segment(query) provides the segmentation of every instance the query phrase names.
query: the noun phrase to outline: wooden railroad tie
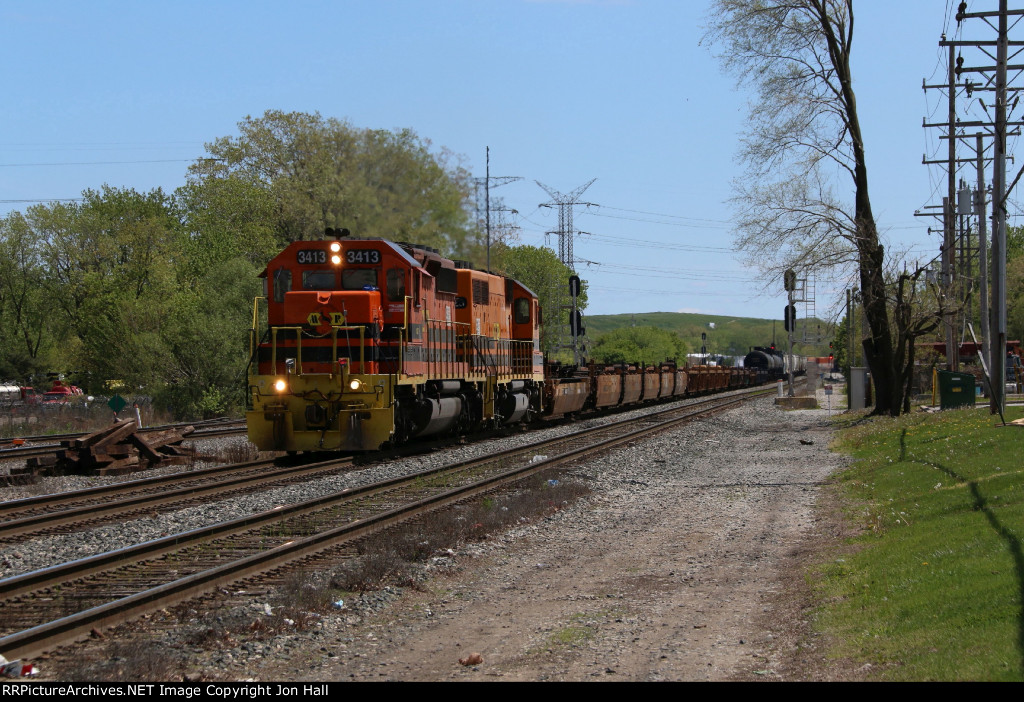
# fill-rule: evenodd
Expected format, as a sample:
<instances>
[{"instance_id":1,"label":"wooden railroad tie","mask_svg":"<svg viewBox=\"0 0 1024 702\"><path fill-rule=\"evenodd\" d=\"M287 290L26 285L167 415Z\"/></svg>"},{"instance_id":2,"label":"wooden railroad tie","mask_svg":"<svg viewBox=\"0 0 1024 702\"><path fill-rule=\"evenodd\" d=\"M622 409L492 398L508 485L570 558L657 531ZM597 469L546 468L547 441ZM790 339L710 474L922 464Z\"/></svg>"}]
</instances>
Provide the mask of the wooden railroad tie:
<instances>
[{"instance_id":1,"label":"wooden railroad tie","mask_svg":"<svg viewBox=\"0 0 1024 702\"><path fill-rule=\"evenodd\" d=\"M37 475L61 475L65 474L94 475L119 475L162 465L187 463L192 456L191 452L180 447L180 443L195 430L193 426L144 434L139 431L134 419L126 419L94 433L75 439L61 442L62 447L53 454L27 459L25 471Z\"/></svg>"}]
</instances>

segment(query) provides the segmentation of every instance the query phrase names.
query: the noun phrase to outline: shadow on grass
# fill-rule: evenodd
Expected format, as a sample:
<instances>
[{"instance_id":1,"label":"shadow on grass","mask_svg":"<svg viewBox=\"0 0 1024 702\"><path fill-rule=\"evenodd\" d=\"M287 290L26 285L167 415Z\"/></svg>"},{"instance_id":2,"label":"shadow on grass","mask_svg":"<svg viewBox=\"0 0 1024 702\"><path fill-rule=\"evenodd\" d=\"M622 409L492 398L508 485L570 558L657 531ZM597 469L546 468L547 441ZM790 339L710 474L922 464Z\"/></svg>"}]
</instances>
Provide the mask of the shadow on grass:
<instances>
[{"instance_id":1,"label":"shadow on grass","mask_svg":"<svg viewBox=\"0 0 1024 702\"><path fill-rule=\"evenodd\" d=\"M989 507L987 499L982 493L977 481L971 480L942 464L912 456L911 461L930 466L944 473L960 483L967 485L972 497L974 509L983 513L993 530L1006 544L1013 558L1017 583L1019 601L1023 603L1017 617L1017 643L1021 658L1021 666L1024 670L1024 549L1019 538L1003 524ZM900 462L908 459L906 440L907 429L902 429L900 436Z\"/></svg>"}]
</instances>

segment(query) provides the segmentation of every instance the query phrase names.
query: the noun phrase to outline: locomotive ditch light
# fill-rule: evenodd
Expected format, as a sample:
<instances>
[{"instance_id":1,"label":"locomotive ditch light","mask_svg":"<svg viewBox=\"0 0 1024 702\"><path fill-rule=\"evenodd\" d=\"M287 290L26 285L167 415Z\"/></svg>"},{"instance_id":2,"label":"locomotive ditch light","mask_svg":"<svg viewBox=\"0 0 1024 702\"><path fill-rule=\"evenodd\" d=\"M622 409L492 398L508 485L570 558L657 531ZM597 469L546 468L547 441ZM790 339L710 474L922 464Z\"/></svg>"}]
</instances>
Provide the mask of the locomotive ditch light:
<instances>
[{"instance_id":1,"label":"locomotive ditch light","mask_svg":"<svg viewBox=\"0 0 1024 702\"><path fill-rule=\"evenodd\" d=\"M354 392L358 392L362 390L362 382L357 379L351 379L349 382L349 386L350 390Z\"/></svg>"},{"instance_id":2,"label":"locomotive ditch light","mask_svg":"<svg viewBox=\"0 0 1024 702\"><path fill-rule=\"evenodd\" d=\"M274 383L274 388L278 393L284 392L287 388L287 384L286 380L278 378Z\"/></svg>"}]
</instances>

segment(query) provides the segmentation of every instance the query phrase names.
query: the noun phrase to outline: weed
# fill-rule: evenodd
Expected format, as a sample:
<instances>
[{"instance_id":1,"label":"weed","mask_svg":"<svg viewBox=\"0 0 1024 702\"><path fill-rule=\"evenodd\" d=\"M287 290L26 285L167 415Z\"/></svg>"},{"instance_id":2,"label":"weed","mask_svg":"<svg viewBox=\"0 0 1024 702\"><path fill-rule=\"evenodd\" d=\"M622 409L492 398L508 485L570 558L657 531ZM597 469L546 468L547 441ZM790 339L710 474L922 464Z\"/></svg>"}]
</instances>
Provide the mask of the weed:
<instances>
[{"instance_id":1,"label":"weed","mask_svg":"<svg viewBox=\"0 0 1024 702\"><path fill-rule=\"evenodd\" d=\"M218 461L226 463L240 463L258 460L260 456L260 452L252 443L246 442L233 444L221 450L216 454Z\"/></svg>"},{"instance_id":2,"label":"weed","mask_svg":"<svg viewBox=\"0 0 1024 702\"><path fill-rule=\"evenodd\" d=\"M593 628L585 626L570 626L558 630L552 633L548 640L550 648L561 647L576 647L595 637L595 632Z\"/></svg>"},{"instance_id":3,"label":"weed","mask_svg":"<svg viewBox=\"0 0 1024 702\"><path fill-rule=\"evenodd\" d=\"M429 513L397 527L367 537L358 544L359 556L336 569L332 575L334 587L359 592L376 590L388 585L420 586L417 566L464 543L487 540L493 534L507 528L547 516L563 508L572 501L589 493L589 488L579 480L568 480L560 473L557 478L547 475L543 478L536 478L528 484L497 495L484 497L475 502Z\"/></svg>"},{"instance_id":4,"label":"weed","mask_svg":"<svg viewBox=\"0 0 1024 702\"><path fill-rule=\"evenodd\" d=\"M62 676L73 682L99 681L110 682L149 682L170 681L180 678L185 665L176 652L156 642L148 641L126 641L112 643L104 649L104 657L101 661L84 659L62 671Z\"/></svg>"}]
</instances>

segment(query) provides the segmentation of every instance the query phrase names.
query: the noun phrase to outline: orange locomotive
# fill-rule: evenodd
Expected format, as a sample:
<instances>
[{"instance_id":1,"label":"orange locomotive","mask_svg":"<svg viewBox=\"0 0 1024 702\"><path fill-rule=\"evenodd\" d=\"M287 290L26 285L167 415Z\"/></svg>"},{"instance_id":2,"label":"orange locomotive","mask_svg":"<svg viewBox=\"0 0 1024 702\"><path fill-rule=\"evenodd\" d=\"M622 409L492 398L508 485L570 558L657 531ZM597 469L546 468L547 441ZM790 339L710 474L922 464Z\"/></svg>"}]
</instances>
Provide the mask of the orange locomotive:
<instances>
[{"instance_id":1,"label":"orange locomotive","mask_svg":"<svg viewBox=\"0 0 1024 702\"><path fill-rule=\"evenodd\" d=\"M544 365L539 342L539 309L536 295L514 280L470 269L468 265L443 258L433 249L378 239L345 239L347 230L329 230L326 240L294 242L271 261L263 274L266 297L257 299L253 319L247 419L250 440L261 450L374 450L412 438L519 422L540 412ZM257 344L260 301L267 304L267 329Z\"/></svg>"}]
</instances>

